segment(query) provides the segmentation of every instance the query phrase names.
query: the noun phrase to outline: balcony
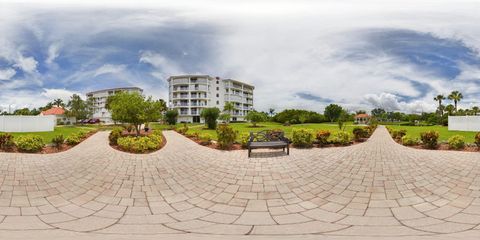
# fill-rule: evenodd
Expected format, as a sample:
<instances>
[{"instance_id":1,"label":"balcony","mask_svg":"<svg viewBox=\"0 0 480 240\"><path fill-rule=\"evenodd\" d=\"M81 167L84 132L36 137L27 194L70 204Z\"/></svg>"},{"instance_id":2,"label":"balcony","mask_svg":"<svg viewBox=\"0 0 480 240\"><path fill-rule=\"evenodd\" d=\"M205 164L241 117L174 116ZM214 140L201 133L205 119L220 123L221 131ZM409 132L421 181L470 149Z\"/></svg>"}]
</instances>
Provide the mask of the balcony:
<instances>
[{"instance_id":1,"label":"balcony","mask_svg":"<svg viewBox=\"0 0 480 240\"><path fill-rule=\"evenodd\" d=\"M189 91L189 88L187 87L175 87L174 86L173 91Z\"/></svg>"}]
</instances>

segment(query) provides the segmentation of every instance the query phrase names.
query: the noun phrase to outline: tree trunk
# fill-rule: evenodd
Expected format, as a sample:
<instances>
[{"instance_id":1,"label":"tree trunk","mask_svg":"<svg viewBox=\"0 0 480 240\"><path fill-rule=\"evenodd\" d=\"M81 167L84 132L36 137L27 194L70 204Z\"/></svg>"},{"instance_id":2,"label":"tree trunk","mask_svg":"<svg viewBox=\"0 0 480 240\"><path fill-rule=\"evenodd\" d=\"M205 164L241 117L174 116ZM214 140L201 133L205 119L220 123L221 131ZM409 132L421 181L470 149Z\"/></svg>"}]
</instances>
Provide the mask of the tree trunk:
<instances>
[{"instance_id":1,"label":"tree trunk","mask_svg":"<svg viewBox=\"0 0 480 240\"><path fill-rule=\"evenodd\" d=\"M138 133L136 135L137 137L140 136L140 126L142 125L139 125L135 124L136 133Z\"/></svg>"}]
</instances>

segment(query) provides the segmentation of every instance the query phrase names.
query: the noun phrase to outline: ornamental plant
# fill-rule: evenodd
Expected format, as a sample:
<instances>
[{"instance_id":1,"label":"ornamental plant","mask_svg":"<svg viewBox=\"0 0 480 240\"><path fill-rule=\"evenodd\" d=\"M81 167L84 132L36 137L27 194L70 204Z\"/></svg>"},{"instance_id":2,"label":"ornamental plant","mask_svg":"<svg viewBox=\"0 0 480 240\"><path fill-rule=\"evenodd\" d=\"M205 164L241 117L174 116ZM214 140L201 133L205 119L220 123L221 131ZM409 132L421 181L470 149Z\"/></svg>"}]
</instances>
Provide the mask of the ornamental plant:
<instances>
[{"instance_id":1,"label":"ornamental plant","mask_svg":"<svg viewBox=\"0 0 480 240\"><path fill-rule=\"evenodd\" d=\"M129 152L139 153L143 153L148 151L151 150L155 150L159 148L161 143L159 140L158 136L151 137L149 136L144 136L136 137L128 136L126 137L122 137L117 140L118 146L122 149Z\"/></svg>"},{"instance_id":2,"label":"ornamental plant","mask_svg":"<svg viewBox=\"0 0 480 240\"><path fill-rule=\"evenodd\" d=\"M222 149L230 149L235 141L236 138L238 134L238 131L234 130L233 128L226 124L221 124L217 127L216 131L218 140L218 144L221 150Z\"/></svg>"},{"instance_id":3,"label":"ornamental plant","mask_svg":"<svg viewBox=\"0 0 480 240\"><path fill-rule=\"evenodd\" d=\"M411 146L418 145L419 141L417 138L415 138L408 136L403 136L401 140L402 140L402 144L406 146Z\"/></svg>"},{"instance_id":4,"label":"ornamental plant","mask_svg":"<svg viewBox=\"0 0 480 240\"><path fill-rule=\"evenodd\" d=\"M434 130L430 131L423 132L419 135L421 135L421 140L425 147L430 149L434 149L437 147L438 143L439 133L436 131L432 131Z\"/></svg>"},{"instance_id":5,"label":"ornamental plant","mask_svg":"<svg viewBox=\"0 0 480 240\"><path fill-rule=\"evenodd\" d=\"M15 145L14 139L13 135L12 135L8 133L0 133L0 149L6 151L11 150Z\"/></svg>"},{"instance_id":6,"label":"ornamental plant","mask_svg":"<svg viewBox=\"0 0 480 240\"><path fill-rule=\"evenodd\" d=\"M248 133L241 133L240 138L240 143L242 147L243 148L247 148L249 140L250 140L250 134Z\"/></svg>"},{"instance_id":7,"label":"ornamental plant","mask_svg":"<svg viewBox=\"0 0 480 240\"><path fill-rule=\"evenodd\" d=\"M55 148L60 149L62 146L65 140L63 135L58 135L51 139L52 144Z\"/></svg>"},{"instance_id":8,"label":"ornamental plant","mask_svg":"<svg viewBox=\"0 0 480 240\"><path fill-rule=\"evenodd\" d=\"M366 128L359 127L355 127L352 131L353 135L354 135L354 139L358 141L359 140L364 138L368 138L369 134L369 133Z\"/></svg>"},{"instance_id":9,"label":"ornamental plant","mask_svg":"<svg viewBox=\"0 0 480 240\"><path fill-rule=\"evenodd\" d=\"M312 145L314 137L312 131L307 129L295 129L293 130L292 141L293 145L297 147L312 147Z\"/></svg>"},{"instance_id":10,"label":"ornamental plant","mask_svg":"<svg viewBox=\"0 0 480 240\"><path fill-rule=\"evenodd\" d=\"M346 145L350 144L351 139L351 135L348 132L344 131L338 131L333 134L331 140L332 143L342 145Z\"/></svg>"},{"instance_id":11,"label":"ornamental plant","mask_svg":"<svg viewBox=\"0 0 480 240\"><path fill-rule=\"evenodd\" d=\"M448 139L448 144L450 149L459 150L464 148L465 146L465 138L463 136L459 135L454 135Z\"/></svg>"},{"instance_id":12,"label":"ornamental plant","mask_svg":"<svg viewBox=\"0 0 480 240\"><path fill-rule=\"evenodd\" d=\"M23 135L25 136L20 136L16 137L15 142L16 145L19 150L25 152L37 152L41 151L44 146L44 144L43 140L40 136L34 135Z\"/></svg>"},{"instance_id":13,"label":"ornamental plant","mask_svg":"<svg viewBox=\"0 0 480 240\"><path fill-rule=\"evenodd\" d=\"M475 141L475 143L480 150L480 132L479 132L477 134L476 132L474 143Z\"/></svg>"},{"instance_id":14,"label":"ornamental plant","mask_svg":"<svg viewBox=\"0 0 480 240\"><path fill-rule=\"evenodd\" d=\"M123 130L124 129L120 127L117 127L113 128L109 135L109 141L111 145L117 145L117 142L118 138L122 137Z\"/></svg>"},{"instance_id":15,"label":"ornamental plant","mask_svg":"<svg viewBox=\"0 0 480 240\"><path fill-rule=\"evenodd\" d=\"M199 134L198 137L199 140L201 145L208 145L210 144L212 140L212 136L210 134L206 133L201 133L203 134Z\"/></svg>"},{"instance_id":16,"label":"ornamental plant","mask_svg":"<svg viewBox=\"0 0 480 240\"><path fill-rule=\"evenodd\" d=\"M406 135L407 131L404 129L399 129L401 130L392 130L391 133L392 137L396 140L400 140Z\"/></svg>"},{"instance_id":17,"label":"ornamental plant","mask_svg":"<svg viewBox=\"0 0 480 240\"><path fill-rule=\"evenodd\" d=\"M331 133L330 131L326 130L321 130L317 132L316 137L317 140L320 147L324 146L328 144L328 138L330 137Z\"/></svg>"},{"instance_id":18,"label":"ornamental plant","mask_svg":"<svg viewBox=\"0 0 480 240\"><path fill-rule=\"evenodd\" d=\"M69 136L65 138L65 143L72 146L75 145L79 144L82 140L82 136L79 134L73 134L69 135Z\"/></svg>"}]
</instances>

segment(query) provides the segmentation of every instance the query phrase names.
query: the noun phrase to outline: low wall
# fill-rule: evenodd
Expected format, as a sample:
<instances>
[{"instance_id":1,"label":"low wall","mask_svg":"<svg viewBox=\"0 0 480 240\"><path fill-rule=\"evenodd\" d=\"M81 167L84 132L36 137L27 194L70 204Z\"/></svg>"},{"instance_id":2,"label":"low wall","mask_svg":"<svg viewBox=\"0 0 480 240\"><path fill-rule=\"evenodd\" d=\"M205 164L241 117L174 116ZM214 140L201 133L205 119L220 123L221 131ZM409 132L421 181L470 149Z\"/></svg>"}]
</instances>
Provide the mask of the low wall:
<instances>
[{"instance_id":1,"label":"low wall","mask_svg":"<svg viewBox=\"0 0 480 240\"><path fill-rule=\"evenodd\" d=\"M480 130L480 116L449 116L448 119L448 130L455 131L474 131L479 132Z\"/></svg>"},{"instance_id":2,"label":"low wall","mask_svg":"<svg viewBox=\"0 0 480 240\"><path fill-rule=\"evenodd\" d=\"M47 116L0 116L0 132L39 132L54 131L55 121L56 121L55 116L51 115Z\"/></svg>"}]
</instances>

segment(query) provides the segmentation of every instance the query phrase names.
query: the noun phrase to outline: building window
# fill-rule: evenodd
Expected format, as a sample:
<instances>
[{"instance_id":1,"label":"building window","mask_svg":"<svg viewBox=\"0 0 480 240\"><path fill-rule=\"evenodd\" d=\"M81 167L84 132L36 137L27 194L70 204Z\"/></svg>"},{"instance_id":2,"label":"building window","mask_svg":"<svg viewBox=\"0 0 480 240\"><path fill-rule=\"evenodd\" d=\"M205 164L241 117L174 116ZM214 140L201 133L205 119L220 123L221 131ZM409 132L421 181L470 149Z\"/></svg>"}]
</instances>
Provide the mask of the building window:
<instances>
[{"instance_id":1,"label":"building window","mask_svg":"<svg viewBox=\"0 0 480 240\"><path fill-rule=\"evenodd\" d=\"M216 104L219 105L219 101L216 101Z\"/></svg>"},{"instance_id":2,"label":"building window","mask_svg":"<svg viewBox=\"0 0 480 240\"><path fill-rule=\"evenodd\" d=\"M219 81L217 79L216 84L219 84Z\"/></svg>"},{"instance_id":3,"label":"building window","mask_svg":"<svg viewBox=\"0 0 480 240\"><path fill-rule=\"evenodd\" d=\"M219 91L219 87L216 87L216 90Z\"/></svg>"},{"instance_id":4,"label":"building window","mask_svg":"<svg viewBox=\"0 0 480 240\"><path fill-rule=\"evenodd\" d=\"M219 97L219 94L217 92L216 97Z\"/></svg>"}]
</instances>

